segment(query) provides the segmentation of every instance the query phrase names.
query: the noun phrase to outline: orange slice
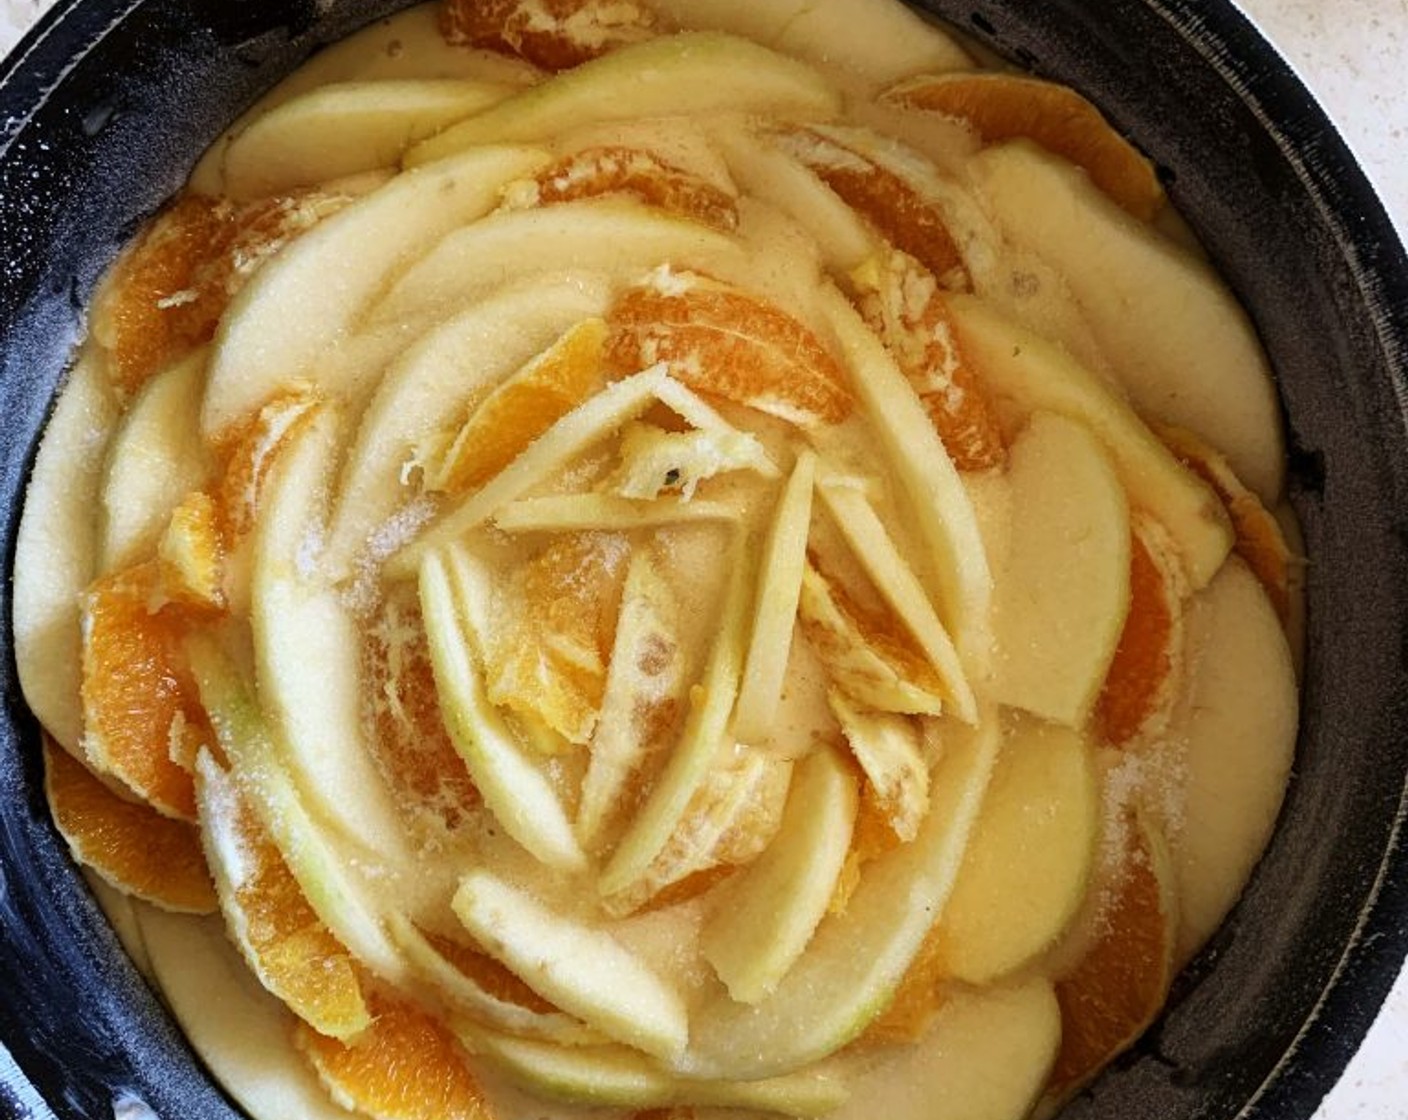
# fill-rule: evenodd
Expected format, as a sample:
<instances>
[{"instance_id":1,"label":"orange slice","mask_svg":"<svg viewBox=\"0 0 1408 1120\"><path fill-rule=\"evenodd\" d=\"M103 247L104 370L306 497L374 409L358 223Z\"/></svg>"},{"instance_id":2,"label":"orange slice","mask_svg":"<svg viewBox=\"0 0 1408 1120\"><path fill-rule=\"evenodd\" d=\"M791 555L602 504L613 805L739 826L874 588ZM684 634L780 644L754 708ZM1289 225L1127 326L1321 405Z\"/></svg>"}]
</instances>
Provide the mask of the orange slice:
<instances>
[{"instance_id":1,"label":"orange slice","mask_svg":"<svg viewBox=\"0 0 1408 1120\"><path fill-rule=\"evenodd\" d=\"M409 1003L382 997L373 999L374 1021L359 1037L346 1043L321 1035L301 1022L295 1028L295 1043L306 1056L332 1099L341 1107L377 1120L492 1120L492 1115L461 1045L442 1023Z\"/></svg>"},{"instance_id":2,"label":"orange slice","mask_svg":"<svg viewBox=\"0 0 1408 1120\"><path fill-rule=\"evenodd\" d=\"M570 742L580 744L589 742L600 712L629 550L627 539L617 533L585 532L558 535L538 554L514 572L506 595L512 616L495 629L487 659L489 701L543 723Z\"/></svg>"},{"instance_id":3,"label":"orange slice","mask_svg":"<svg viewBox=\"0 0 1408 1120\"><path fill-rule=\"evenodd\" d=\"M1130 607L1095 709L1096 724L1103 739L1113 746L1126 746L1136 739L1161 730L1171 712L1182 662L1183 640L1183 604L1190 593L1173 542L1161 525L1145 514L1136 514L1131 531Z\"/></svg>"},{"instance_id":4,"label":"orange slice","mask_svg":"<svg viewBox=\"0 0 1408 1120\"><path fill-rule=\"evenodd\" d=\"M281 449L314 418L317 401L307 393L295 390L278 396L268 402L248 421L234 430L229 438L226 464L216 497L226 547L232 547L252 529L263 488Z\"/></svg>"},{"instance_id":5,"label":"orange slice","mask_svg":"<svg viewBox=\"0 0 1408 1120\"><path fill-rule=\"evenodd\" d=\"M610 313L611 335L607 345L607 367L630 374L664 361L672 376L694 389L741 404L807 428L842 422L854 407L843 369L811 330L776 306L736 289L689 276L672 275L628 291Z\"/></svg>"},{"instance_id":6,"label":"orange slice","mask_svg":"<svg viewBox=\"0 0 1408 1120\"><path fill-rule=\"evenodd\" d=\"M1016 74L964 72L914 78L895 86L884 95L884 100L957 118L970 126L986 144L1024 137L1084 169L1096 185L1128 212L1145 222L1151 220L1164 204L1164 195L1151 162L1113 128L1094 105L1068 87Z\"/></svg>"},{"instance_id":7,"label":"orange slice","mask_svg":"<svg viewBox=\"0 0 1408 1120\"><path fill-rule=\"evenodd\" d=\"M437 953L491 996L526 1009L544 1014L557 1011L556 1006L546 1000L520 979L514 972L492 957L455 940L421 930L426 940Z\"/></svg>"},{"instance_id":8,"label":"orange slice","mask_svg":"<svg viewBox=\"0 0 1408 1120\"><path fill-rule=\"evenodd\" d=\"M959 341L939 285L932 272L906 253L894 251L855 274L859 297L857 307L915 389L957 469L977 472L1003 465L1007 456L997 418Z\"/></svg>"},{"instance_id":9,"label":"orange slice","mask_svg":"<svg viewBox=\"0 0 1408 1120\"><path fill-rule=\"evenodd\" d=\"M230 935L261 984L301 1019L325 1034L347 1039L364 1030L370 1021L354 959L316 915L281 854L239 792L232 778L206 753L197 765L201 810L201 835L215 878L220 903Z\"/></svg>"},{"instance_id":10,"label":"orange slice","mask_svg":"<svg viewBox=\"0 0 1408 1120\"><path fill-rule=\"evenodd\" d=\"M1173 877L1163 836L1142 815L1128 814L1124 822L1125 838L1124 860L1101 922L1101 930L1079 964L1055 985L1063 1022L1061 1049L1046 1089L1057 1100L1067 1097L1136 1040L1160 1011L1172 979L1176 899L1173 892Z\"/></svg>"},{"instance_id":11,"label":"orange slice","mask_svg":"<svg viewBox=\"0 0 1408 1120\"><path fill-rule=\"evenodd\" d=\"M312 193L264 199L242 205L186 194L163 212L121 260L94 301L93 334L111 353L110 373L116 386L129 395L163 367L211 338L229 302L262 263L292 239L343 204L342 197Z\"/></svg>"},{"instance_id":12,"label":"orange slice","mask_svg":"<svg viewBox=\"0 0 1408 1120\"><path fill-rule=\"evenodd\" d=\"M852 208L867 219L892 245L920 261L944 286L962 289L968 286L963 260L936 198L936 170L914 151L900 147L895 141L854 130L800 128L777 135L776 143L810 169Z\"/></svg>"},{"instance_id":13,"label":"orange slice","mask_svg":"<svg viewBox=\"0 0 1408 1120\"><path fill-rule=\"evenodd\" d=\"M81 606L83 624L81 700L84 720L84 748L95 771L115 778L162 814L190 821L195 819L194 787L190 773L173 759L173 727L178 736L184 726L200 726L205 718L179 648L185 628L175 607L152 611L151 604L160 595L157 564L148 562L98 579L83 595Z\"/></svg>"},{"instance_id":14,"label":"orange slice","mask_svg":"<svg viewBox=\"0 0 1408 1120\"><path fill-rule=\"evenodd\" d=\"M363 695L376 762L404 808L414 813L428 813L448 830L458 827L481 798L445 727L441 713L417 594L413 585L395 586L374 623L366 629L362 647Z\"/></svg>"},{"instance_id":15,"label":"orange slice","mask_svg":"<svg viewBox=\"0 0 1408 1120\"><path fill-rule=\"evenodd\" d=\"M79 762L44 739L45 789L55 822L75 858L119 890L169 911L209 914L217 908L216 897L195 826L162 816L148 806L121 799Z\"/></svg>"},{"instance_id":16,"label":"orange slice","mask_svg":"<svg viewBox=\"0 0 1408 1120\"><path fill-rule=\"evenodd\" d=\"M221 536L219 512L211 496L201 491L192 491L175 509L158 545L157 559L161 594L166 600L192 609L221 610L225 605L222 577L224 552Z\"/></svg>"},{"instance_id":17,"label":"orange slice","mask_svg":"<svg viewBox=\"0 0 1408 1120\"><path fill-rule=\"evenodd\" d=\"M548 204L613 194L625 194L643 203L728 232L735 230L738 224L738 212L734 197L699 176L670 165L648 151L621 146L604 146L586 149L567 156L546 168L535 177L538 204Z\"/></svg>"},{"instance_id":18,"label":"orange slice","mask_svg":"<svg viewBox=\"0 0 1408 1120\"><path fill-rule=\"evenodd\" d=\"M434 488L458 494L480 486L515 460L543 432L605 385L602 360L608 330L604 321L592 317L573 326L551 346L500 384L476 407L457 434L434 483Z\"/></svg>"},{"instance_id":19,"label":"orange slice","mask_svg":"<svg viewBox=\"0 0 1408 1120\"><path fill-rule=\"evenodd\" d=\"M439 24L442 36L450 44L484 48L520 57L548 71L565 70L599 56L616 47L648 38L653 34L657 19L651 7L633 0L446 0L440 11Z\"/></svg>"},{"instance_id":20,"label":"orange slice","mask_svg":"<svg viewBox=\"0 0 1408 1120\"><path fill-rule=\"evenodd\" d=\"M1235 532L1235 550L1247 564L1267 592L1284 627L1288 625L1291 615L1294 560L1279 524L1254 493L1237 477L1226 458L1193 431L1172 426L1157 426L1156 434L1181 462L1211 486L1227 510Z\"/></svg>"}]
</instances>

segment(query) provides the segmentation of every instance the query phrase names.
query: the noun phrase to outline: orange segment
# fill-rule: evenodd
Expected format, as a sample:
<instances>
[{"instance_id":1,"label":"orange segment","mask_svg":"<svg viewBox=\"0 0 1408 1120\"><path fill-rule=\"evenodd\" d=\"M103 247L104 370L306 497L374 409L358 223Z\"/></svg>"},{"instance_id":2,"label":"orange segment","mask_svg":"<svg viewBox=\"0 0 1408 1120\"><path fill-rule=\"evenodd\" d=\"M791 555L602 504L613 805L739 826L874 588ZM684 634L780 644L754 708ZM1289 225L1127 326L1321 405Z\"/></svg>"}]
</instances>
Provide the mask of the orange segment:
<instances>
[{"instance_id":1,"label":"orange segment","mask_svg":"<svg viewBox=\"0 0 1408 1120\"><path fill-rule=\"evenodd\" d=\"M447 829L457 828L481 798L446 729L440 710L417 594L412 584L394 587L375 622L365 631L362 648L363 696L376 762L404 808L415 814L427 812Z\"/></svg>"},{"instance_id":2,"label":"orange segment","mask_svg":"<svg viewBox=\"0 0 1408 1120\"><path fill-rule=\"evenodd\" d=\"M853 404L842 368L812 331L779 308L742 291L694 277L672 275L628 291L611 311L607 359L609 369L630 374L665 361L671 375L690 387L806 427L839 423L850 414Z\"/></svg>"},{"instance_id":3,"label":"orange segment","mask_svg":"<svg viewBox=\"0 0 1408 1120\"><path fill-rule=\"evenodd\" d=\"M544 999L513 972L494 958L452 939L421 930L431 947L459 971L474 981L483 990L497 999L520 1006L528 1010L546 1014L557 1011L556 1006Z\"/></svg>"},{"instance_id":4,"label":"orange segment","mask_svg":"<svg viewBox=\"0 0 1408 1120\"><path fill-rule=\"evenodd\" d=\"M441 34L449 44L479 47L518 56L550 72L567 69L599 56L616 47L651 37L657 21L652 8L635 0L447 0L441 8L439 23Z\"/></svg>"},{"instance_id":5,"label":"orange segment","mask_svg":"<svg viewBox=\"0 0 1408 1120\"><path fill-rule=\"evenodd\" d=\"M939 285L933 273L907 254L895 250L857 273L858 308L916 390L956 467L969 472L1001 466L1007 458L996 415L988 400L956 334Z\"/></svg>"},{"instance_id":6,"label":"orange segment","mask_svg":"<svg viewBox=\"0 0 1408 1120\"><path fill-rule=\"evenodd\" d=\"M604 694L607 667L614 636L629 547L626 537L611 533L587 532L558 535L538 554L514 572L507 593L508 615L495 630L487 660L489 700L542 723L571 743L587 744L596 724Z\"/></svg>"},{"instance_id":7,"label":"orange segment","mask_svg":"<svg viewBox=\"0 0 1408 1120\"><path fill-rule=\"evenodd\" d=\"M80 763L45 738L44 747L47 798L57 826L75 858L119 890L167 910L194 913L211 913L218 905L195 826L162 816L147 806L120 799Z\"/></svg>"},{"instance_id":8,"label":"orange segment","mask_svg":"<svg viewBox=\"0 0 1408 1120\"><path fill-rule=\"evenodd\" d=\"M434 488L457 494L477 487L503 470L550 426L604 386L603 355L607 334L606 322L593 317L572 327L546 350L516 372L479 403L459 431L434 482Z\"/></svg>"},{"instance_id":9,"label":"orange segment","mask_svg":"<svg viewBox=\"0 0 1408 1120\"><path fill-rule=\"evenodd\" d=\"M1120 135L1091 103L1072 89L1031 77L1000 73L957 72L908 80L885 93L885 100L959 119L969 125L986 144L1024 137L1083 168L1102 191L1139 220L1150 221L1164 204L1164 194L1151 163Z\"/></svg>"},{"instance_id":10,"label":"orange segment","mask_svg":"<svg viewBox=\"0 0 1408 1120\"><path fill-rule=\"evenodd\" d=\"M1125 855L1118 881L1110 886L1112 892L1098 936L1076 968L1055 985L1063 1022L1061 1049L1047 1087L1048 1094L1063 1100L1136 1040L1161 1009L1171 981L1176 915L1169 858L1162 836L1143 817L1132 814L1125 819Z\"/></svg>"},{"instance_id":11,"label":"orange segment","mask_svg":"<svg viewBox=\"0 0 1408 1120\"><path fill-rule=\"evenodd\" d=\"M1224 456L1191 430L1171 426L1158 426L1155 431L1178 459L1212 487L1229 513L1235 533L1235 550L1247 564L1269 595L1283 626L1288 625L1291 615L1294 560L1278 522L1254 493L1241 482Z\"/></svg>"},{"instance_id":12,"label":"orange segment","mask_svg":"<svg viewBox=\"0 0 1408 1120\"><path fill-rule=\"evenodd\" d=\"M371 1002L375 1017L371 1025L355 1039L345 1043L319 1034L300 1022L295 1029L295 1043L306 1056L333 1100L340 1106L376 1120L493 1120L479 1085L467 1063L467 1054L448 1029L433 1017L408 1003L382 996Z\"/></svg>"},{"instance_id":13,"label":"orange segment","mask_svg":"<svg viewBox=\"0 0 1408 1120\"><path fill-rule=\"evenodd\" d=\"M262 985L304 1021L327 1035L348 1038L364 1030L370 1021L354 959L316 915L284 859L231 779L207 754L197 767L201 805L201 834L216 880L221 906L231 936Z\"/></svg>"},{"instance_id":14,"label":"orange segment","mask_svg":"<svg viewBox=\"0 0 1408 1120\"><path fill-rule=\"evenodd\" d=\"M165 816L195 820L194 786L189 772L172 759L173 728L202 725L204 718L180 650L184 627L174 607L153 611L151 605L160 593L156 563L150 562L100 578L83 594L81 607L83 624L81 700L84 720L84 748L95 771L114 777Z\"/></svg>"},{"instance_id":15,"label":"orange segment","mask_svg":"<svg viewBox=\"0 0 1408 1120\"><path fill-rule=\"evenodd\" d=\"M548 204L611 194L625 194L647 204L731 233L738 226L738 210L732 196L702 178L666 163L648 151L619 146L589 148L565 157L539 173L535 179L538 203Z\"/></svg>"},{"instance_id":16,"label":"orange segment","mask_svg":"<svg viewBox=\"0 0 1408 1120\"><path fill-rule=\"evenodd\" d=\"M842 135L803 127L777 135L778 145L809 168L856 212L864 216L892 245L920 261L945 287L967 288L966 272L961 254L926 177L937 173L916 154L880 136L874 139L886 147L863 151L842 139Z\"/></svg>"},{"instance_id":17,"label":"orange segment","mask_svg":"<svg viewBox=\"0 0 1408 1120\"><path fill-rule=\"evenodd\" d=\"M167 600L189 608L221 610L225 605L222 577L224 555L217 507L209 494L193 490L176 508L159 542L157 559L162 596Z\"/></svg>"},{"instance_id":18,"label":"orange segment","mask_svg":"<svg viewBox=\"0 0 1408 1120\"><path fill-rule=\"evenodd\" d=\"M1097 726L1104 740L1114 746L1125 746L1144 735L1158 732L1166 721L1175 697L1183 648L1183 604L1189 592L1174 545L1164 528L1146 515L1136 515L1131 531L1131 606L1094 712Z\"/></svg>"},{"instance_id":19,"label":"orange segment","mask_svg":"<svg viewBox=\"0 0 1408 1120\"><path fill-rule=\"evenodd\" d=\"M228 447L226 464L216 497L226 546L232 547L251 530L265 483L281 449L313 418L317 400L302 391L293 391L276 397L268 402L246 423L233 433Z\"/></svg>"},{"instance_id":20,"label":"orange segment","mask_svg":"<svg viewBox=\"0 0 1408 1120\"><path fill-rule=\"evenodd\" d=\"M154 373L211 338L228 303L264 261L295 237L344 203L342 197L313 193L260 200L242 205L191 195L182 196L156 219L115 268L94 303L93 334L111 353L111 377L125 393L134 392Z\"/></svg>"}]
</instances>

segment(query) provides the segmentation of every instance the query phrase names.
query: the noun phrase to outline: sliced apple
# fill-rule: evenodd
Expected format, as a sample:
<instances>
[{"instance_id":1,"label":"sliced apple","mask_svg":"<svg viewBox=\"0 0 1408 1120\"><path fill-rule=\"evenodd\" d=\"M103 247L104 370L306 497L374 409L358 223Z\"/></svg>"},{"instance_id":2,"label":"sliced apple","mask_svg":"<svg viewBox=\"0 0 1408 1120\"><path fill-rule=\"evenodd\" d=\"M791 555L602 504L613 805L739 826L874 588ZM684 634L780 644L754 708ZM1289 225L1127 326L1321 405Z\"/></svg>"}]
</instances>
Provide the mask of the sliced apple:
<instances>
[{"instance_id":1,"label":"sliced apple","mask_svg":"<svg viewBox=\"0 0 1408 1120\"><path fill-rule=\"evenodd\" d=\"M840 292L828 286L823 295L823 305L853 379L853 386L877 432L883 452L906 497L919 537L929 552L929 565L919 573L937 603L943 620L970 672L988 653L992 578L973 507L959 476L913 388L883 346Z\"/></svg>"},{"instance_id":2,"label":"sliced apple","mask_svg":"<svg viewBox=\"0 0 1408 1120\"><path fill-rule=\"evenodd\" d=\"M468 600L483 598L483 576L462 549L428 552L420 570L420 596L431 660L447 729L487 805L511 837L541 861L555 868L575 869L585 865L585 857L574 836L571 824L550 780L519 743L500 712L487 699L482 678L482 635L474 632L473 620L484 612Z\"/></svg>"},{"instance_id":3,"label":"sliced apple","mask_svg":"<svg viewBox=\"0 0 1408 1120\"><path fill-rule=\"evenodd\" d=\"M99 537L95 511L102 485L106 445L120 414L120 404L108 378L105 360L96 346L83 348L61 393L42 439L28 487L18 533L13 573L14 651L19 679L26 703L53 737L75 757L81 757L81 595L97 573Z\"/></svg>"},{"instance_id":4,"label":"sliced apple","mask_svg":"<svg viewBox=\"0 0 1408 1120\"><path fill-rule=\"evenodd\" d=\"M408 147L506 97L514 87L459 79L386 79L373 81L331 83L291 98L258 117L227 142L220 160L218 182L209 184L216 194L238 201L263 197L397 164Z\"/></svg>"},{"instance_id":5,"label":"sliced apple","mask_svg":"<svg viewBox=\"0 0 1408 1120\"><path fill-rule=\"evenodd\" d=\"M1017 1120L1030 1114L1051 1069L1061 1041L1061 1012L1049 981L1034 978L1018 984L952 992L945 1000L928 1031L914 1045L897 1052L888 1049L875 1054L867 1071L854 1078L851 1101L831 1115L830 1120L870 1120L875 1116L900 1117L922 1116L929 1120Z\"/></svg>"},{"instance_id":6,"label":"sliced apple","mask_svg":"<svg viewBox=\"0 0 1408 1120\"><path fill-rule=\"evenodd\" d=\"M930 777L920 731L913 720L895 713L871 710L857 704L839 688L828 691L828 704L839 724L852 754L865 774L872 796L898 838L905 842L913 842L930 803Z\"/></svg>"},{"instance_id":7,"label":"sliced apple","mask_svg":"<svg viewBox=\"0 0 1408 1120\"><path fill-rule=\"evenodd\" d=\"M1181 827L1171 837L1180 908L1176 950L1176 962L1183 965L1213 932L1233 906L1271 834L1279 812L1294 753L1297 726L1298 690L1290 653L1275 610L1261 585L1240 560L1234 558L1194 601L1188 620L1188 648L1197 651L1184 696L1175 708L1168 733L1172 741L1186 743L1184 808Z\"/></svg>"},{"instance_id":8,"label":"sliced apple","mask_svg":"<svg viewBox=\"0 0 1408 1120\"><path fill-rule=\"evenodd\" d=\"M1283 488L1285 455L1280 414L1269 364L1246 313L1212 267L1123 210L1076 167L1030 143L1016 142L990 147L973 159L977 179L998 221L1012 239L1046 259L1063 274L1120 381L1140 413L1199 432L1229 458L1237 474L1269 505L1278 501Z\"/></svg>"},{"instance_id":9,"label":"sliced apple","mask_svg":"<svg viewBox=\"0 0 1408 1120\"><path fill-rule=\"evenodd\" d=\"M827 1071L812 1071L747 1082L687 1080L673 1076L642 1055L622 1046L562 1046L471 1028L460 1030L468 1046L499 1072L526 1089L560 1101L594 1107L611 1106L634 1109L668 1109L679 1105L781 1113L795 1118L829 1115L848 1098L845 1083Z\"/></svg>"},{"instance_id":10,"label":"sliced apple","mask_svg":"<svg viewBox=\"0 0 1408 1120\"><path fill-rule=\"evenodd\" d=\"M985 985L1017 972L1055 943L1079 912L1091 876L1101 818L1101 801L1091 748L1080 733L1055 725L1022 719L1008 734L949 903L936 930L947 974L975 985Z\"/></svg>"},{"instance_id":11,"label":"sliced apple","mask_svg":"<svg viewBox=\"0 0 1408 1120\"><path fill-rule=\"evenodd\" d=\"M1130 517L1125 493L1106 448L1085 425L1055 413L1038 412L1012 445L1009 470L1012 497L1010 550L999 581L993 620L998 642L996 696L1005 703L1075 728L1084 725L1114 656L1130 603Z\"/></svg>"},{"instance_id":12,"label":"sliced apple","mask_svg":"<svg viewBox=\"0 0 1408 1120\"><path fill-rule=\"evenodd\" d=\"M814 453L804 449L799 455L777 504L759 563L760 577L756 592L752 628L747 649L734 726L736 736L744 742L759 746L767 741L781 698L789 658L806 560L816 464Z\"/></svg>"},{"instance_id":13,"label":"sliced apple","mask_svg":"<svg viewBox=\"0 0 1408 1120\"><path fill-rule=\"evenodd\" d=\"M475 145L540 140L590 125L642 117L679 116L724 111L752 112L797 119L829 119L840 110L840 96L814 70L802 63L735 36L702 32L662 37L622 47L508 99L412 148L405 157L409 166L437 160ZM719 81L719 74L731 75L728 81Z\"/></svg>"},{"instance_id":14,"label":"sliced apple","mask_svg":"<svg viewBox=\"0 0 1408 1120\"><path fill-rule=\"evenodd\" d=\"M681 994L654 973L609 932L552 911L539 900L486 870L476 869L463 878L452 903L463 925L481 946L547 1000L609 1036L650 1055L667 1059L677 1057L688 1042L687 1012Z\"/></svg>"},{"instance_id":15,"label":"sliced apple","mask_svg":"<svg viewBox=\"0 0 1408 1120\"><path fill-rule=\"evenodd\" d=\"M210 440L227 432L275 393L306 377L330 396L342 388L325 380L337 366L323 361L394 273L419 256L450 230L483 215L497 203L502 185L545 164L546 155L532 148L480 148L432 167L405 173L321 222L263 267L231 304L216 337L202 412L202 433Z\"/></svg>"},{"instance_id":16,"label":"sliced apple","mask_svg":"<svg viewBox=\"0 0 1408 1120\"><path fill-rule=\"evenodd\" d=\"M327 491L337 459L340 430L337 416L325 408L281 450L264 484L253 540L250 615L260 700L281 752L282 763L297 783L312 812L334 825L347 844L397 860L404 854L401 826L385 783L372 762L361 707L362 677L358 623L324 575L315 553L308 546L310 527L324 522Z\"/></svg>"},{"instance_id":17,"label":"sliced apple","mask_svg":"<svg viewBox=\"0 0 1408 1120\"><path fill-rule=\"evenodd\" d=\"M576 274L524 282L492 295L460 313L422 339L388 369L362 417L341 471L336 510L329 525L325 564L337 575L346 575L370 537L418 492L404 477L416 459L418 446L425 438L545 348L574 323L604 312L610 298L604 281L592 275Z\"/></svg>"},{"instance_id":18,"label":"sliced apple","mask_svg":"<svg viewBox=\"0 0 1408 1120\"><path fill-rule=\"evenodd\" d=\"M622 531L656 528L680 523L737 520L740 511L729 503L705 500L682 501L674 496L642 501L599 493L582 493L527 498L506 504L492 519L500 530L511 533L529 532Z\"/></svg>"},{"instance_id":19,"label":"sliced apple","mask_svg":"<svg viewBox=\"0 0 1408 1120\"><path fill-rule=\"evenodd\" d=\"M856 779L834 751L823 747L798 765L777 837L726 892L701 934L702 951L735 1000L754 1004L770 993L801 956L827 910L848 851L859 800Z\"/></svg>"},{"instance_id":20,"label":"sliced apple","mask_svg":"<svg viewBox=\"0 0 1408 1120\"><path fill-rule=\"evenodd\" d=\"M972 297L954 295L947 298L957 332L982 382L1002 408L1021 417L1037 409L1055 412L1083 422L1105 443L1132 503L1153 513L1175 538L1194 589L1204 586L1221 565L1232 548L1233 535L1226 516L1214 492L1176 459L1151 432L1135 412L1095 375L1077 363L1062 348L1001 317L983 302Z\"/></svg>"},{"instance_id":21,"label":"sliced apple","mask_svg":"<svg viewBox=\"0 0 1408 1120\"><path fill-rule=\"evenodd\" d=\"M735 429L716 431L697 429L682 432L668 431L654 425L637 422L623 431L619 449L620 462L616 471L602 483L603 488L627 498L651 500L667 489L678 489L683 500L689 501L700 483L722 474L748 472L764 479L777 479L780 472L759 439L751 433Z\"/></svg>"},{"instance_id":22,"label":"sliced apple","mask_svg":"<svg viewBox=\"0 0 1408 1120\"><path fill-rule=\"evenodd\" d=\"M709 227L627 199L610 197L567 202L533 209L500 211L449 235L395 280L370 314L372 326L430 322L525 276L569 270L596 271L623 282L665 262L677 267L712 272L737 269L743 253L737 239Z\"/></svg>"},{"instance_id":23,"label":"sliced apple","mask_svg":"<svg viewBox=\"0 0 1408 1120\"><path fill-rule=\"evenodd\" d=\"M858 1036L887 1004L949 897L991 773L1001 735L992 712L972 730L957 724L933 773L934 802L915 841L887 852L869 863L845 911L825 918L803 954L770 995L754 1005L741 1004L721 992L707 1000L694 1015L690 1048L676 1065L688 1076L753 1079L792 1071L830 1054Z\"/></svg>"},{"instance_id":24,"label":"sliced apple","mask_svg":"<svg viewBox=\"0 0 1408 1120\"><path fill-rule=\"evenodd\" d=\"M200 439L198 424L208 352L202 348L173 364L147 382L125 412L109 447L99 510L100 570L109 573L150 555L173 510L189 491L203 487L212 472L208 454Z\"/></svg>"}]
</instances>

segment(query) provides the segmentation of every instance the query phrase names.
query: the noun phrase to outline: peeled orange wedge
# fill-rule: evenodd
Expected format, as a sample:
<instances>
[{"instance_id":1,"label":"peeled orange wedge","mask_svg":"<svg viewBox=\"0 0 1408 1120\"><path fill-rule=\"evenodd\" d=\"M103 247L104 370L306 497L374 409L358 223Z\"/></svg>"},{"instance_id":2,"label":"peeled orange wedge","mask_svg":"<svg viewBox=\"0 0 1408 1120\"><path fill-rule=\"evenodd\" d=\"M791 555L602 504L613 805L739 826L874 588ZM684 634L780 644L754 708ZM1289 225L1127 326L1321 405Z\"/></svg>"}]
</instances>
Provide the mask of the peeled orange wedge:
<instances>
[{"instance_id":1,"label":"peeled orange wedge","mask_svg":"<svg viewBox=\"0 0 1408 1120\"><path fill-rule=\"evenodd\" d=\"M611 194L625 194L647 204L730 233L738 226L738 212L734 197L705 179L670 165L645 149L616 146L605 146L586 149L568 156L543 169L534 177L536 203L548 204Z\"/></svg>"},{"instance_id":2,"label":"peeled orange wedge","mask_svg":"<svg viewBox=\"0 0 1408 1120\"><path fill-rule=\"evenodd\" d=\"M451 44L485 48L521 57L545 70L558 71L574 67L619 45L650 37L657 20L651 6L632 0L448 0L440 8L439 24L442 36Z\"/></svg>"}]
</instances>

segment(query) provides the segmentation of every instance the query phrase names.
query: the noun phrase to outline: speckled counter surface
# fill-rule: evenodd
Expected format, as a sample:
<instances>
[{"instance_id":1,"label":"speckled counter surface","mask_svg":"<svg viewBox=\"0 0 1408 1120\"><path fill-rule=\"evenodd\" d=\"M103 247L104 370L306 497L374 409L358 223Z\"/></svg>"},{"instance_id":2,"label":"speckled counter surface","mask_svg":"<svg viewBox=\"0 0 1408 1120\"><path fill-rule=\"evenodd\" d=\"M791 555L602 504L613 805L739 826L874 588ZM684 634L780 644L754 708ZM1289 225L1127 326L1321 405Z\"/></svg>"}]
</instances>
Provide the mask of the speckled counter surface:
<instances>
[{"instance_id":1,"label":"speckled counter surface","mask_svg":"<svg viewBox=\"0 0 1408 1120\"><path fill-rule=\"evenodd\" d=\"M1379 191L1402 236L1408 239L1408 0L1238 0L1301 75L1339 127ZM1315 1116L1315 1120L1404 1120L1408 1115L1408 971L1399 980L1357 1056ZM52 0L0 0L0 56L7 51Z\"/></svg>"}]
</instances>

